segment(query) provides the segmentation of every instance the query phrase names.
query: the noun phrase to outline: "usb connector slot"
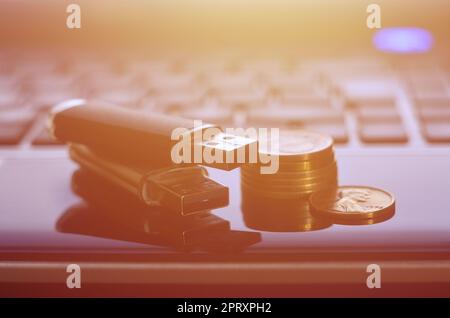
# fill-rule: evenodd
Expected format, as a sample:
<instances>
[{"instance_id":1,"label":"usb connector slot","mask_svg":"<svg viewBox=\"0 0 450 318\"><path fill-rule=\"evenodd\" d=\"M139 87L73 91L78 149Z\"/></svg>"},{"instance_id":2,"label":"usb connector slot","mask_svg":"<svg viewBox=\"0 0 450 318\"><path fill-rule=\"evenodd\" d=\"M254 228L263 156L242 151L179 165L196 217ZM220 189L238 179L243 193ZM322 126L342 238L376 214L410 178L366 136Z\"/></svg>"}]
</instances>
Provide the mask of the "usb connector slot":
<instances>
[{"instance_id":1,"label":"usb connector slot","mask_svg":"<svg viewBox=\"0 0 450 318\"><path fill-rule=\"evenodd\" d=\"M157 204L173 211L176 211L182 215L187 215L201 211L227 206L229 203L229 191L227 187L219 183L214 181L208 177L205 169L197 166L192 167L176 168L158 174L154 176L149 176L143 189L143 197L145 201L153 201Z\"/></svg>"},{"instance_id":2,"label":"usb connector slot","mask_svg":"<svg viewBox=\"0 0 450 318\"><path fill-rule=\"evenodd\" d=\"M249 162L249 158L251 151L255 152L258 150L257 145L257 140L250 138L223 133L215 134L210 140L203 141L199 143L202 148L203 160L201 164L212 167L224 170L231 170Z\"/></svg>"}]
</instances>

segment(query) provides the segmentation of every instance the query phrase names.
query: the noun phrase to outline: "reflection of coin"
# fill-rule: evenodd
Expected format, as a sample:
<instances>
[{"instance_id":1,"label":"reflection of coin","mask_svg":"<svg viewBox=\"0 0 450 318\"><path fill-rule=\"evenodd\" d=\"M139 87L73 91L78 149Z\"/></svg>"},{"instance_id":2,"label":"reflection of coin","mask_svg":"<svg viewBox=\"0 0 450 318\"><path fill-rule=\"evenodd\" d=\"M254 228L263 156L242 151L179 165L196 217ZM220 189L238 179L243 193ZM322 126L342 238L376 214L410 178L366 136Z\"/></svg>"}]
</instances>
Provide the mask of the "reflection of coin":
<instances>
[{"instance_id":1,"label":"reflection of coin","mask_svg":"<svg viewBox=\"0 0 450 318\"><path fill-rule=\"evenodd\" d=\"M243 214L243 218L246 225L251 228L262 231L293 232L300 232L320 230L331 226L331 223L326 220L311 215L308 200L294 199L289 200L283 199L270 199L261 197L244 191L241 206Z\"/></svg>"},{"instance_id":2,"label":"reflection of coin","mask_svg":"<svg viewBox=\"0 0 450 318\"><path fill-rule=\"evenodd\" d=\"M329 136L318 133L300 130L292 130L290 131L281 131L278 142L275 139L275 147L271 147L270 142L259 141L259 153L262 154L279 155L281 161L291 158L295 160L306 160L312 157L319 156L327 156L327 153L332 152L333 139Z\"/></svg>"},{"instance_id":3,"label":"reflection of coin","mask_svg":"<svg viewBox=\"0 0 450 318\"><path fill-rule=\"evenodd\" d=\"M316 192L309 196L313 214L314 213L330 217L337 220L354 220L382 218L392 216L395 210L395 198L389 193L379 189L363 186L342 186L334 189L330 189Z\"/></svg>"}]
</instances>

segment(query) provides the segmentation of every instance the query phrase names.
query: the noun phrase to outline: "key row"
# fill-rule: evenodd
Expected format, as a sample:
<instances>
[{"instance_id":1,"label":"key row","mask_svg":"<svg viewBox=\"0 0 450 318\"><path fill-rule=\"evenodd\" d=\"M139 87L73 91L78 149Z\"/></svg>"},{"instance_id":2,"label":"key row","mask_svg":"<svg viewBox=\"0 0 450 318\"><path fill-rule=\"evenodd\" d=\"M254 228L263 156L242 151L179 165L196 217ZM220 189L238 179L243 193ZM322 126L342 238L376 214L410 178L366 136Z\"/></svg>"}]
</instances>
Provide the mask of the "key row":
<instances>
[{"instance_id":1,"label":"key row","mask_svg":"<svg viewBox=\"0 0 450 318\"><path fill-rule=\"evenodd\" d=\"M450 97L434 96L435 97L418 98L414 99L415 110L420 122L422 131L429 142L438 143L446 143L450 142Z\"/></svg>"}]
</instances>

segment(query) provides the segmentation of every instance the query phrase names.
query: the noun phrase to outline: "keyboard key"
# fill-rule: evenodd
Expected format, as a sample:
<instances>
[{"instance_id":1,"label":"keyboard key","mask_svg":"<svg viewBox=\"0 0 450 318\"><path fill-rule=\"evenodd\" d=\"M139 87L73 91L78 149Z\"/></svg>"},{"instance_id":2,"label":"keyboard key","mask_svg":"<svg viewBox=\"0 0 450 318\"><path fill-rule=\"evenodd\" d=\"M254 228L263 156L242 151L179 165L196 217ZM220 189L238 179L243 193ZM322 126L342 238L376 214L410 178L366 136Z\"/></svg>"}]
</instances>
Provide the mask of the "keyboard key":
<instances>
[{"instance_id":1,"label":"keyboard key","mask_svg":"<svg viewBox=\"0 0 450 318\"><path fill-rule=\"evenodd\" d=\"M395 97L395 91L393 90L393 86L392 79L385 77L381 77L376 79L358 78L352 79L339 81L338 84L343 94L348 100L353 101L357 101L363 99L390 99Z\"/></svg>"},{"instance_id":2,"label":"keyboard key","mask_svg":"<svg viewBox=\"0 0 450 318\"><path fill-rule=\"evenodd\" d=\"M257 128L270 127L274 127L282 129L302 129L309 130L331 135L336 143L342 144L348 142L349 138L344 119L338 122L323 122L293 121L287 121L274 125L268 122L264 123L258 122L247 121L243 126L247 128L252 127Z\"/></svg>"},{"instance_id":3,"label":"keyboard key","mask_svg":"<svg viewBox=\"0 0 450 318\"><path fill-rule=\"evenodd\" d=\"M359 126L359 136L362 141L366 143L405 143L408 141L408 137L401 122L362 122Z\"/></svg>"},{"instance_id":4,"label":"keyboard key","mask_svg":"<svg viewBox=\"0 0 450 318\"><path fill-rule=\"evenodd\" d=\"M173 94L154 96L154 102L155 106L154 109L161 112L172 113L181 112L185 110L198 108L203 106L204 102L200 95L189 91L187 92L178 92Z\"/></svg>"},{"instance_id":5,"label":"keyboard key","mask_svg":"<svg viewBox=\"0 0 450 318\"><path fill-rule=\"evenodd\" d=\"M288 103L293 102L299 102L310 99L311 100L326 100L327 98L324 93L317 89L314 89L297 87L289 89L285 87L280 89L276 88L270 88L269 93L270 95L278 98L283 101Z\"/></svg>"},{"instance_id":6,"label":"keyboard key","mask_svg":"<svg viewBox=\"0 0 450 318\"><path fill-rule=\"evenodd\" d=\"M240 73L244 73L243 62L244 61L239 58L231 58L233 59L226 60L222 67L221 71L222 71L227 74L234 75Z\"/></svg>"},{"instance_id":7,"label":"keyboard key","mask_svg":"<svg viewBox=\"0 0 450 318\"><path fill-rule=\"evenodd\" d=\"M268 125L264 127L288 125L289 124L295 125L297 124L301 125L310 123L341 122L345 119L343 113L338 110L331 108L308 107L288 108L284 108L282 105L276 108L258 109L250 110L247 115L247 120L250 125L251 123Z\"/></svg>"},{"instance_id":8,"label":"keyboard key","mask_svg":"<svg viewBox=\"0 0 450 318\"><path fill-rule=\"evenodd\" d=\"M318 132L330 135L333 139L335 143L339 144L343 144L348 142L349 136L348 138L348 133L344 122L340 123L336 123L314 124L307 124L303 126L304 129Z\"/></svg>"},{"instance_id":9,"label":"keyboard key","mask_svg":"<svg viewBox=\"0 0 450 318\"><path fill-rule=\"evenodd\" d=\"M154 73L149 75L148 84L152 90L159 91L166 91L170 88L174 93L177 89L184 88L192 88L199 84L198 79L195 74L189 73L185 74L185 73L180 74L164 73Z\"/></svg>"},{"instance_id":10,"label":"keyboard key","mask_svg":"<svg viewBox=\"0 0 450 318\"><path fill-rule=\"evenodd\" d=\"M24 80L23 78L22 84L28 89L40 91L44 90L54 90L65 89L69 88L74 84L75 78L71 75L63 75L55 73L51 73L41 74L38 73L34 74L34 73L27 76Z\"/></svg>"},{"instance_id":11,"label":"keyboard key","mask_svg":"<svg viewBox=\"0 0 450 318\"><path fill-rule=\"evenodd\" d=\"M27 108L18 108L7 110L0 112L0 124L17 123L21 124L24 123L28 123L32 120L34 119L37 114L37 111L33 109Z\"/></svg>"},{"instance_id":12,"label":"keyboard key","mask_svg":"<svg viewBox=\"0 0 450 318\"><path fill-rule=\"evenodd\" d=\"M133 61L129 61L128 66L128 70L133 73L137 73L140 76L147 78L149 78L149 74L161 74L169 72L170 68L170 64L165 61L154 59L156 60L134 59Z\"/></svg>"},{"instance_id":13,"label":"keyboard key","mask_svg":"<svg viewBox=\"0 0 450 318\"><path fill-rule=\"evenodd\" d=\"M419 106L417 109L418 114L420 119L424 121L450 121L450 107L446 108L438 106Z\"/></svg>"},{"instance_id":14,"label":"keyboard key","mask_svg":"<svg viewBox=\"0 0 450 318\"><path fill-rule=\"evenodd\" d=\"M178 115L182 117L197 120L201 120L206 123L216 124L224 128L229 127L233 127L233 116L231 111L226 109L214 108L206 108L204 109L198 108L190 110L181 112Z\"/></svg>"},{"instance_id":15,"label":"keyboard key","mask_svg":"<svg viewBox=\"0 0 450 318\"><path fill-rule=\"evenodd\" d=\"M277 95L289 98L294 98L297 96L313 95L319 93L319 88L317 80L310 76L300 75L294 76L296 75L291 76L287 75L285 76L279 76L270 80L269 81L269 86L272 92Z\"/></svg>"},{"instance_id":16,"label":"keyboard key","mask_svg":"<svg viewBox=\"0 0 450 318\"><path fill-rule=\"evenodd\" d=\"M5 90L5 91L0 90L0 111L5 110L17 108L23 105L23 103L21 103L20 98L18 92L14 91L9 91Z\"/></svg>"},{"instance_id":17,"label":"keyboard key","mask_svg":"<svg viewBox=\"0 0 450 318\"><path fill-rule=\"evenodd\" d=\"M325 108L331 108L332 104L331 100L327 97L314 94L309 94L301 96L300 95L294 96L283 96L280 102L283 108L300 108L304 107Z\"/></svg>"},{"instance_id":18,"label":"keyboard key","mask_svg":"<svg viewBox=\"0 0 450 318\"><path fill-rule=\"evenodd\" d=\"M347 106L353 108L377 108L375 109L382 108L395 108L396 106L396 100L394 96L376 96L374 97L354 97L350 99L347 98Z\"/></svg>"},{"instance_id":19,"label":"keyboard key","mask_svg":"<svg viewBox=\"0 0 450 318\"><path fill-rule=\"evenodd\" d=\"M39 133L35 138L32 143L34 145L62 145L63 143L56 139L52 137L49 133L48 129L45 127L43 127Z\"/></svg>"},{"instance_id":20,"label":"keyboard key","mask_svg":"<svg viewBox=\"0 0 450 318\"><path fill-rule=\"evenodd\" d=\"M227 95L223 95L219 97L219 102L220 106L228 109L239 110L247 110L252 108L259 107L267 106L267 102L261 93L248 91L241 91L234 94Z\"/></svg>"},{"instance_id":21,"label":"keyboard key","mask_svg":"<svg viewBox=\"0 0 450 318\"><path fill-rule=\"evenodd\" d=\"M161 84L155 85L149 84L149 94L157 98L170 98L171 95L178 95L176 96L182 95L187 96L191 95L198 96L203 96L206 94L207 88L193 83L188 83L190 84L177 86L165 85L159 85Z\"/></svg>"},{"instance_id":22,"label":"keyboard key","mask_svg":"<svg viewBox=\"0 0 450 318\"><path fill-rule=\"evenodd\" d=\"M390 72L390 69L385 60L383 60L376 58L359 57L352 56L352 57L333 59L316 59L303 62L303 67L308 67L325 72L329 73L334 76L337 75L347 75L352 78L356 76L361 77L368 77L372 78L375 75L385 74Z\"/></svg>"},{"instance_id":23,"label":"keyboard key","mask_svg":"<svg viewBox=\"0 0 450 318\"><path fill-rule=\"evenodd\" d=\"M29 127L31 122L33 118L33 113L26 111L19 110L21 111L16 111L0 112L0 144L5 145L13 145L19 143Z\"/></svg>"},{"instance_id":24,"label":"keyboard key","mask_svg":"<svg viewBox=\"0 0 450 318\"><path fill-rule=\"evenodd\" d=\"M265 79L268 80L280 75L284 70L285 66L280 60L272 59L257 59L255 60L248 60L243 64L242 68L247 71L252 72Z\"/></svg>"},{"instance_id":25,"label":"keyboard key","mask_svg":"<svg viewBox=\"0 0 450 318\"><path fill-rule=\"evenodd\" d=\"M96 99L107 102L119 105L124 107L135 108L139 106L142 99L146 96L147 92L144 88L129 87L125 87L123 88L98 90L92 93L90 97Z\"/></svg>"},{"instance_id":26,"label":"keyboard key","mask_svg":"<svg viewBox=\"0 0 450 318\"><path fill-rule=\"evenodd\" d=\"M23 136L26 130L26 127L19 124L16 124L10 123L8 124L1 124L0 127L0 145L14 145L19 143Z\"/></svg>"},{"instance_id":27,"label":"keyboard key","mask_svg":"<svg viewBox=\"0 0 450 318\"><path fill-rule=\"evenodd\" d=\"M411 91L416 97L420 97L427 98L425 97L443 96L448 95L449 91L447 85L443 79L438 77L430 78L426 78L416 79L414 81L410 81L410 85Z\"/></svg>"},{"instance_id":28,"label":"keyboard key","mask_svg":"<svg viewBox=\"0 0 450 318\"><path fill-rule=\"evenodd\" d=\"M449 143L450 141L450 121L446 121L448 122L424 122L422 125L423 133L427 141L431 143Z\"/></svg>"},{"instance_id":29,"label":"keyboard key","mask_svg":"<svg viewBox=\"0 0 450 318\"><path fill-rule=\"evenodd\" d=\"M16 61L16 66L15 72L21 77L33 78L36 76L41 76L45 77L45 75L53 73L56 69L57 64L52 61L48 59L31 58L29 59L25 59L20 61Z\"/></svg>"},{"instance_id":30,"label":"keyboard key","mask_svg":"<svg viewBox=\"0 0 450 318\"><path fill-rule=\"evenodd\" d=\"M220 97L223 96L243 94L249 91L258 91L258 84L253 74L251 74L244 72L238 72L240 73L230 75L226 74L218 74L211 78L208 82L209 90L212 94Z\"/></svg>"},{"instance_id":31,"label":"keyboard key","mask_svg":"<svg viewBox=\"0 0 450 318\"><path fill-rule=\"evenodd\" d=\"M120 75L113 72L98 72L100 73L88 74L84 74L79 78L77 80L77 84L79 85L79 89L84 92L94 93L97 91L103 91L110 90L121 89L132 86L134 83L135 77L126 74Z\"/></svg>"},{"instance_id":32,"label":"keyboard key","mask_svg":"<svg viewBox=\"0 0 450 318\"><path fill-rule=\"evenodd\" d=\"M6 74L2 72L1 74L0 72L0 91L4 92L8 91L12 89L16 89L17 81L18 80L17 75L13 73L11 74Z\"/></svg>"},{"instance_id":33,"label":"keyboard key","mask_svg":"<svg viewBox=\"0 0 450 318\"><path fill-rule=\"evenodd\" d=\"M72 76L70 75L47 74L40 76L33 74L21 81L23 91L26 95L27 102L34 107L38 109L43 109L45 110L62 101L73 98L80 98L86 96L80 96L79 92Z\"/></svg>"},{"instance_id":34,"label":"keyboard key","mask_svg":"<svg viewBox=\"0 0 450 318\"><path fill-rule=\"evenodd\" d=\"M356 112L357 120L366 122L373 121L382 121L397 122L401 121L400 115L395 107L377 107L379 108L371 107L357 107Z\"/></svg>"},{"instance_id":35,"label":"keyboard key","mask_svg":"<svg viewBox=\"0 0 450 318\"><path fill-rule=\"evenodd\" d=\"M415 98L414 101L416 106L421 107L445 108L450 108L450 96L433 96L435 97L431 97Z\"/></svg>"},{"instance_id":36,"label":"keyboard key","mask_svg":"<svg viewBox=\"0 0 450 318\"><path fill-rule=\"evenodd\" d=\"M42 110L48 110L56 104L68 99L78 98L82 98L86 97L82 95L70 90L50 90L49 90L37 92L37 93L29 95L27 99L32 106L37 109Z\"/></svg>"}]
</instances>

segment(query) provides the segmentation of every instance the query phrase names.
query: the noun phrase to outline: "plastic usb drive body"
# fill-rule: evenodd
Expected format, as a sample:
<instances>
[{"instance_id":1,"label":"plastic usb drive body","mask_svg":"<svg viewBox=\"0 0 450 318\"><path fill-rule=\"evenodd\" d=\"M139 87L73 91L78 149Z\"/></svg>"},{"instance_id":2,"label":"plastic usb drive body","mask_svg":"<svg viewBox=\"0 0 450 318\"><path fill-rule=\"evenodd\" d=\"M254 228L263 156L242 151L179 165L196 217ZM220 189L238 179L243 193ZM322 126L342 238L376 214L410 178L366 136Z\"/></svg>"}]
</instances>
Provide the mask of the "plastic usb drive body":
<instances>
[{"instance_id":1,"label":"plastic usb drive body","mask_svg":"<svg viewBox=\"0 0 450 318\"><path fill-rule=\"evenodd\" d=\"M223 133L218 126L187 119L154 113L146 113L105 104L78 99L63 102L54 107L51 113L49 123L49 129L52 135L63 142L83 144L108 158L113 158L129 164L140 163L150 164L155 167L164 167L175 163L194 164L200 164L226 170L234 169L244 163L252 147L257 147L257 140Z\"/></svg>"},{"instance_id":2,"label":"plastic usb drive body","mask_svg":"<svg viewBox=\"0 0 450 318\"><path fill-rule=\"evenodd\" d=\"M70 157L82 167L118 186L120 188L134 195L135 198L150 206L158 206L164 208L167 213L183 216L200 212L206 210L227 206L229 202L229 192L227 187L210 179L206 169L200 166L184 166L180 167L172 165L168 167L155 169L141 165L131 167L104 158L96 154L84 145L71 144L69 148Z\"/></svg>"}]
</instances>

